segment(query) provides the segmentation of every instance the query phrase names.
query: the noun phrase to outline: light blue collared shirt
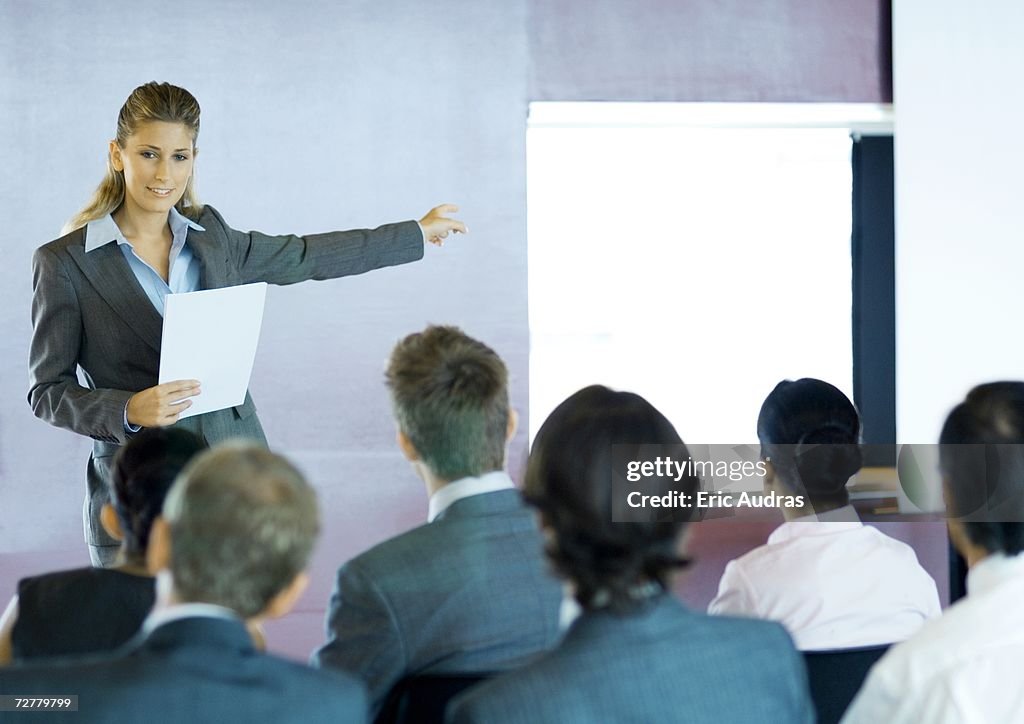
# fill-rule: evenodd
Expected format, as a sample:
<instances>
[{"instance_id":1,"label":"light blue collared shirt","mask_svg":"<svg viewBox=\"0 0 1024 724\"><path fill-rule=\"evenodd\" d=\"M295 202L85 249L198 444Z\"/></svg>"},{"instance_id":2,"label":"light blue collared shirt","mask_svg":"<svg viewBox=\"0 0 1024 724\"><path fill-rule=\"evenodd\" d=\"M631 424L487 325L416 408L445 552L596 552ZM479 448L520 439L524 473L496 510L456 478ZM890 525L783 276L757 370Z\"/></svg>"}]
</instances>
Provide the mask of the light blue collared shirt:
<instances>
[{"instance_id":1,"label":"light blue collared shirt","mask_svg":"<svg viewBox=\"0 0 1024 724\"><path fill-rule=\"evenodd\" d=\"M206 231L203 227L184 216L172 207L169 213L168 222L172 232L172 242L169 255L168 282L164 280L156 270L136 255L132 245L124 236L110 214L87 223L84 250L88 253L111 242L117 243L142 289L159 314L163 315L166 294L199 291L201 265L186 242L187 230L192 228L198 231ZM125 431L137 432L142 428L128 423L126 404L123 421Z\"/></svg>"},{"instance_id":2,"label":"light blue collared shirt","mask_svg":"<svg viewBox=\"0 0 1024 724\"><path fill-rule=\"evenodd\" d=\"M172 207L169 213L168 222L173 236L169 256L169 274L166 282L156 270L136 255L133 246L123 235L110 215L90 222L86 225L85 253L88 253L111 242L117 243L141 287L157 311L163 316L164 301L167 294L199 291L201 266L186 241L188 228L205 231L203 227L184 216Z\"/></svg>"}]
</instances>

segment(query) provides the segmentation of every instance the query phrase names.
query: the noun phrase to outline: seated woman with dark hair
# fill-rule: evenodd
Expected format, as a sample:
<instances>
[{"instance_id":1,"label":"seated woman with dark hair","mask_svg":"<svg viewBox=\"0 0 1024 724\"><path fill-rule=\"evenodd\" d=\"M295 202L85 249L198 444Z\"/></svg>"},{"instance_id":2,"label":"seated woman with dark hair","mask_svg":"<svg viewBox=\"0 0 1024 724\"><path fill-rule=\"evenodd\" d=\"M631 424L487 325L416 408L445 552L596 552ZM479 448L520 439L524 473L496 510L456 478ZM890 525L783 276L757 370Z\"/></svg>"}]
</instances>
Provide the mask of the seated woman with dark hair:
<instances>
[{"instance_id":1,"label":"seated woman with dark hair","mask_svg":"<svg viewBox=\"0 0 1024 724\"><path fill-rule=\"evenodd\" d=\"M669 592L670 575L686 563L680 554L682 534L694 511L683 508L648 508L639 517L625 502L632 489L620 487L622 471L613 474L613 446L616 461L648 461L662 453L688 458L685 446L668 420L642 397L593 385L574 394L555 409L539 430L527 466L525 497L536 508L547 541L545 552L582 609L559 646L535 662L472 689L449 708L453 722L565 722L678 721L806 722L813 719L802 661L782 627L768 622L712 617L685 609ZM696 477L657 477L645 481L644 494L675 497L675 492L691 495L700 487ZM623 517L640 522L615 522Z\"/></svg>"},{"instance_id":2,"label":"seated woman with dark hair","mask_svg":"<svg viewBox=\"0 0 1024 724\"><path fill-rule=\"evenodd\" d=\"M122 542L115 568L82 568L46 574L19 580L18 591L0 622L0 663L18 662L46 657L67 656L111 650L128 641L139 629L155 601L155 584L146 567L146 554L151 526L161 511L164 499L174 480L189 461L208 446L201 438L186 430L174 428L151 428L140 432L118 451L113 462L111 485L111 501L102 509L101 520L108 533Z\"/></svg>"},{"instance_id":3,"label":"seated woman with dark hair","mask_svg":"<svg viewBox=\"0 0 1024 724\"><path fill-rule=\"evenodd\" d=\"M766 543L727 565L709 613L741 615L777 621L786 626L800 650L826 650L887 644L906 639L928 619L940 615L940 605L934 580L920 565L912 548L870 526L863 526L849 501L846 484L861 467L860 418L852 402L838 388L821 380L808 378L780 382L763 402L757 424L762 456L766 462L765 489L782 495L803 496L803 508L781 508L787 522L773 532Z\"/></svg>"}]
</instances>

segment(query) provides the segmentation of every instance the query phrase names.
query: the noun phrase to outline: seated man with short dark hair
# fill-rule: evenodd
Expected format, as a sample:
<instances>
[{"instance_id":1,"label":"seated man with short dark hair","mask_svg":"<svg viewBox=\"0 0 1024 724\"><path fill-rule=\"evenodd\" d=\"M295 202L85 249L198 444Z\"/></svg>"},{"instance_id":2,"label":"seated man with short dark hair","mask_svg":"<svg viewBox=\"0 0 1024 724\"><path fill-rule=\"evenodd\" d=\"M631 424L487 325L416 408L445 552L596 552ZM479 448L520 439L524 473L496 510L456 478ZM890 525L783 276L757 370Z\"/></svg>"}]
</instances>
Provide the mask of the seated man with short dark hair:
<instances>
[{"instance_id":1,"label":"seated man with short dark hair","mask_svg":"<svg viewBox=\"0 0 1024 724\"><path fill-rule=\"evenodd\" d=\"M313 657L320 666L338 668L360 675L368 685L373 710L379 709L390 689L405 676L426 673L481 673L516 667L556 644L562 587L547 570L542 555L542 541L534 519L504 469L507 443L515 431L515 414L509 409L506 366L492 349L452 327L432 326L401 341L393 350L386 374L398 427L399 446L425 484L429 497L428 523L389 540L352 559L340 569L327 618L328 641Z\"/></svg>"},{"instance_id":2,"label":"seated man with short dark hair","mask_svg":"<svg viewBox=\"0 0 1024 724\"><path fill-rule=\"evenodd\" d=\"M940 435L939 454L950 541L968 563L967 595L903 643L892 648L874 668L842 721L896 724L1024 721L1024 697L1019 666L1024 657L1024 430L1024 382L998 382L977 386L948 415Z\"/></svg>"},{"instance_id":3,"label":"seated man with short dark hair","mask_svg":"<svg viewBox=\"0 0 1024 724\"><path fill-rule=\"evenodd\" d=\"M242 444L221 446L200 456L180 477L167 497L162 516L153 525L148 551L150 567L158 572L158 602L139 639L121 657L85 660L64 666L0 669L0 693L11 695L78 695L78 713L65 715L95 723L230 722L239 721L364 722L367 713L364 688L350 677L317 670L255 651L245 624L288 613L308 582L304 570L319 530L315 493L290 462L263 449ZM25 721L37 721L38 712L28 712Z\"/></svg>"}]
</instances>

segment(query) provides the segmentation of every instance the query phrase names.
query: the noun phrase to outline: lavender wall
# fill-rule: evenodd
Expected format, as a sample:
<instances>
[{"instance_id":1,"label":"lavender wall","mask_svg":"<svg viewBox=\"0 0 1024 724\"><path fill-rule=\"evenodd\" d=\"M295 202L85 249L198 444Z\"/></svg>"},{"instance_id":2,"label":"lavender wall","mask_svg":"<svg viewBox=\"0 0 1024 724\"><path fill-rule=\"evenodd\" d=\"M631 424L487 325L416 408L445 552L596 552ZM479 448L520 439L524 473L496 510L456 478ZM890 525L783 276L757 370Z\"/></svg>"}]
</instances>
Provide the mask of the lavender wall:
<instances>
[{"instance_id":1,"label":"lavender wall","mask_svg":"<svg viewBox=\"0 0 1024 724\"><path fill-rule=\"evenodd\" d=\"M52 237L98 182L117 110L132 87L151 79L168 80L192 89L204 108L197 177L200 194L237 227L284 233L364 226L417 216L442 200L460 203L471 232L413 265L345 280L272 289L251 388L272 445L300 463L320 491L325 533L316 553L312 588L294 615L270 628L271 647L303 659L321 637L322 613L337 563L424 518L426 504L422 488L396 450L380 371L396 339L431 322L454 322L495 347L511 366L513 401L526 421L528 353L525 216L525 123L528 99L884 101L879 50L880 3L773 1L769 3L663 3L602 0L586 3L377 0L336 4L181 0L177 3L54 0L45 4L0 0L0 127L4 132L0 186L5 260L0 275L0 598L6 600L19 576L55 566L85 564L80 512L89 442L34 419L26 403L31 251ZM513 443L514 468L523 459L523 433Z\"/></svg>"},{"instance_id":2,"label":"lavender wall","mask_svg":"<svg viewBox=\"0 0 1024 724\"><path fill-rule=\"evenodd\" d=\"M511 366L513 402L525 411L527 356L525 193L526 44L524 3L446 2L443 10L417 2L313 3L228 2L118 3L69 1L38 4L4 2L0 7L0 123L6 138L0 183L5 259L0 267L3 323L0 415L3 515L0 519L0 595L5 601L26 561L60 565L86 563L80 512L89 442L34 419L26 403L31 251L52 237L99 180L118 108L133 87L150 79L169 80L191 89L204 107L197 175L199 193L237 227L284 233L358 227L420 216L436 203L458 202L472 234L429 249L423 262L356 278L271 289L251 388L272 445L295 459L317 486L324 507L324 533L316 554L314 584L290 624L319 638L333 570L346 557L425 518L425 493L397 450L382 377L384 363L396 339L431 322L453 322L493 345ZM307 643L286 640L271 629L271 642L305 658ZM514 441L520 458L525 436Z\"/></svg>"}]
</instances>

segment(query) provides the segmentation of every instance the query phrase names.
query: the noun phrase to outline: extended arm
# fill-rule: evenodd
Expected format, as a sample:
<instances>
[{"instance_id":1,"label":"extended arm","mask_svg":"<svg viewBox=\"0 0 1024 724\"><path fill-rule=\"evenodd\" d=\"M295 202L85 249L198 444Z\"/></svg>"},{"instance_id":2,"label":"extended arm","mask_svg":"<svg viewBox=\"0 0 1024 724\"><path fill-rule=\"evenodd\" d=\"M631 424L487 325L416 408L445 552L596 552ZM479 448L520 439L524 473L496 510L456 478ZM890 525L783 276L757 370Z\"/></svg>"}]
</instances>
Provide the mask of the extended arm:
<instances>
[{"instance_id":1,"label":"extended arm","mask_svg":"<svg viewBox=\"0 0 1024 724\"><path fill-rule=\"evenodd\" d=\"M290 235L272 236L255 231L243 232L230 228L215 209L206 208L221 227L228 240L228 252L231 263L239 271L239 283L264 282L281 285L310 280L322 280L363 273L378 268L402 264L420 259L423 255L423 236L415 221L387 225L371 230L353 230L303 236Z\"/></svg>"},{"instance_id":2,"label":"extended arm","mask_svg":"<svg viewBox=\"0 0 1024 724\"><path fill-rule=\"evenodd\" d=\"M232 229L214 208L206 207L215 224L220 225L229 242L228 249L234 267L240 271L240 283L261 281L282 285L308 280L322 280L364 273L379 268L407 263L422 258L424 239L439 244L451 232L466 232L462 222L443 216L458 208L451 205L442 205L434 208L418 222L410 221L384 225L375 229L362 229L301 236L294 235L272 236L255 231L243 232Z\"/></svg>"}]
</instances>

